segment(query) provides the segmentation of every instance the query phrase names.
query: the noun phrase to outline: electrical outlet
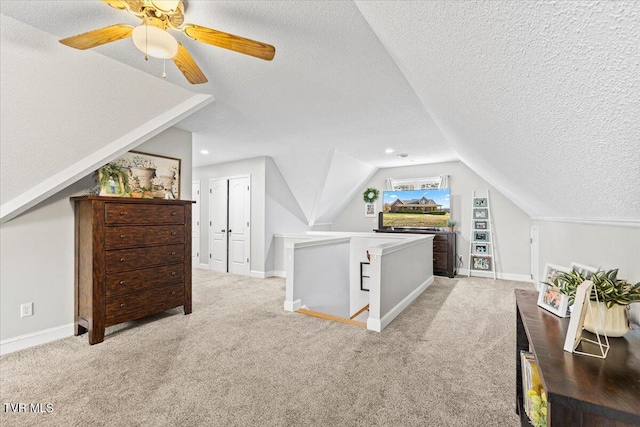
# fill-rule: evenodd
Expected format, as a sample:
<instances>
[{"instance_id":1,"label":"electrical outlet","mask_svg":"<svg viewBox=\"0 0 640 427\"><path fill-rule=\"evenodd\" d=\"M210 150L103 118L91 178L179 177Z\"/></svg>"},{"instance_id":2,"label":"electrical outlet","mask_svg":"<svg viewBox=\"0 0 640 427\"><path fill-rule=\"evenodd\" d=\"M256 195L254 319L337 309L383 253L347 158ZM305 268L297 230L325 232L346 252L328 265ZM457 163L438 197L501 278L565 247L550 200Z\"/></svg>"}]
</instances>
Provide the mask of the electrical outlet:
<instances>
[{"instance_id":1,"label":"electrical outlet","mask_svg":"<svg viewBox=\"0 0 640 427\"><path fill-rule=\"evenodd\" d=\"M21 305L20 308L20 316L23 317L32 316L33 314L33 304L31 301L30 303L26 303Z\"/></svg>"}]
</instances>

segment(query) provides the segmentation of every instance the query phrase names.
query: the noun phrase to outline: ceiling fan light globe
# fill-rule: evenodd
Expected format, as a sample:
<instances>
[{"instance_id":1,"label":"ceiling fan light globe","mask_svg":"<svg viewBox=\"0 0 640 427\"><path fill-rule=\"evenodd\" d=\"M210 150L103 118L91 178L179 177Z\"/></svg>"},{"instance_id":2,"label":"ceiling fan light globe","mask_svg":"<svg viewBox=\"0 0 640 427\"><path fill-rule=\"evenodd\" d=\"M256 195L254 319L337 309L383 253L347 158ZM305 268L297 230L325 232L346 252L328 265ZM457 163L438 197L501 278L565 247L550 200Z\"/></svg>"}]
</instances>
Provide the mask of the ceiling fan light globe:
<instances>
[{"instance_id":1,"label":"ceiling fan light globe","mask_svg":"<svg viewBox=\"0 0 640 427\"><path fill-rule=\"evenodd\" d=\"M173 58L178 53L178 43L173 36L163 29L150 25L140 25L133 30L132 34L132 38L135 45L139 50L148 55L156 58L165 59Z\"/></svg>"},{"instance_id":2,"label":"ceiling fan light globe","mask_svg":"<svg viewBox=\"0 0 640 427\"><path fill-rule=\"evenodd\" d=\"M167 13L174 12L178 9L180 2L180 0L151 0L151 3L155 8Z\"/></svg>"}]
</instances>

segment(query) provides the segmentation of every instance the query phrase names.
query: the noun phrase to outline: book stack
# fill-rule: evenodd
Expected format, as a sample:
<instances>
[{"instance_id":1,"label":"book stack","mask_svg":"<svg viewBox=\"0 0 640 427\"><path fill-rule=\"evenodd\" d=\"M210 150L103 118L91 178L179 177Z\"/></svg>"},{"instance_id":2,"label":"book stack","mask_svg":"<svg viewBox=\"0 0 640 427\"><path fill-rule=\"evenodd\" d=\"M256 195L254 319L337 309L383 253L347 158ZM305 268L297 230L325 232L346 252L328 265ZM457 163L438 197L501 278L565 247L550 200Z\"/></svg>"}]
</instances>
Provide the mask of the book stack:
<instances>
[{"instance_id":1,"label":"book stack","mask_svg":"<svg viewBox=\"0 0 640 427\"><path fill-rule=\"evenodd\" d=\"M522 382L523 390L523 406L528 417L532 420L532 402L531 397L528 393L529 390L535 390L538 395L541 395L542 385L536 361L534 356L531 352L525 351L521 351Z\"/></svg>"}]
</instances>

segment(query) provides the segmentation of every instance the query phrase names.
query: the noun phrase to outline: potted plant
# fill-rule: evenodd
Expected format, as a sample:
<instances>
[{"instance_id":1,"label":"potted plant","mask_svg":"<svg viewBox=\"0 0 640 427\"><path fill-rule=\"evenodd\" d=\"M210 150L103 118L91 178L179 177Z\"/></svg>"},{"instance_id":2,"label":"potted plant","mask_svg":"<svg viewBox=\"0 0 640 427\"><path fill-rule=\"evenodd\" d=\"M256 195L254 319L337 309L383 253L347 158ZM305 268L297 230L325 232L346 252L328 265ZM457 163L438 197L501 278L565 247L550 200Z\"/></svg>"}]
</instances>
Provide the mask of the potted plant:
<instances>
[{"instance_id":1,"label":"potted plant","mask_svg":"<svg viewBox=\"0 0 640 427\"><path fill-rule=\"evenodd\" d=\"M454 231L454 227L456 223L457 222L450 219L446 221L446 225L449 229L450 232L452 232Z\"/></svg>"},{"instance_id":2,"label":"potted plant","mask_svg":"<svg viewBox=\"0 0 640 427\"><path fill-rule=\"evenodd\" d=\"M605 271L600 269L589 278L584 277L578 270L574 269L568 273L559 273L552 284L569 297L569 305L573 304L577 287L585 280L591 280L598 295L598 303L593 295L589 302L594 316L586 315L584 325L585 329L593 333L604 332L611 337L621 337L629 330L628 311L629 304L640 301L640 283L632 284L623 279L617 279L618 269ZM592 318L595 318L595 323Z\"/></svg>"}]
</instances>

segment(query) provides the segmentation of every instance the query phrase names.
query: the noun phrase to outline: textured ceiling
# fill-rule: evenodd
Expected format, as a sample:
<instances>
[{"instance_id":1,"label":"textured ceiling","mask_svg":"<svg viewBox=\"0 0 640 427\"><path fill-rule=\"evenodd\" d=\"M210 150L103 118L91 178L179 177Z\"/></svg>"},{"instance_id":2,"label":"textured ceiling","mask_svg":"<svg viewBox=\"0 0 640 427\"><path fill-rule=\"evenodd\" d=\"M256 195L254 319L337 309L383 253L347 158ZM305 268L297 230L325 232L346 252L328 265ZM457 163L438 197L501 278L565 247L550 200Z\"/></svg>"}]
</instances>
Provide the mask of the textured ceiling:
<instances>
[{"instance_id":1,"label":"textured ceiling","mask_svg":"<svg viewBox=\"0 0 640 427\"><path fill-rule=\"evenodd\" d=\"M407 163L382 152L388 146L411 153L415 163L461 159L535 218L640 221L640 2L501 2L493 1L367 2L190 2L185 20L276 45L276 59L269 63L179 37L210 79L210 83L194 87L185 82L171 63L167 63L168 80L191 90L215 95L217 101L179 124L194 133L194 151L209 149L209 157L195 158L194 165L265 155L273 156L291 188L297 188L308 172L321 175L316 188L299 192L298 201L310 221L326 216L326 189L351 195L353 188L337 188L328 173L349 174L343 154L377 168ZM62 38L119 22L137 24L136 20L97 1L39 1L37 8L25 6L32 2L2 1L2 12ZM129 40L123 40L94 50L157 76L162 73L162 61L145 62ZM301 168L305 153L319 153L317 163ZM355 188L366 178L368 167L356 167Z\"/></svg>"},{"instance_id":2,"label":"textured ceiling","mask_svg":"<svg viewBox=\"0 0 640 427\"><path fill-rule=\"evenodd\" d=\"M577 1L567 2L373 2L362 1L358 6L450 143L464 162L508 196L533 217L544 218L639 222L640 213L640 2Z\"/></svg>"}]
</instances>

